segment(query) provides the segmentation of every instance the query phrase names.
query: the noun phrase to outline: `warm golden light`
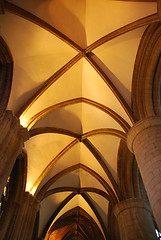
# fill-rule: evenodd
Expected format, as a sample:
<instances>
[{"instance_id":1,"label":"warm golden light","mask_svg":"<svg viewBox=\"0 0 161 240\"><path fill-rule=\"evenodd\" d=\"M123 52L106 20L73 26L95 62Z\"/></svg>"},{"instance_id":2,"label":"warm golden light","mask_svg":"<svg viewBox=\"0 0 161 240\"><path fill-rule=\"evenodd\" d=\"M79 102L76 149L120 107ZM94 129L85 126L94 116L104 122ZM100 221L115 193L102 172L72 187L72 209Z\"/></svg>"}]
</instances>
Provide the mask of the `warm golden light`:
<instances>
[{"instance_id":1,"label":"warm golden light","mask_svg":"<svg viewBox=\"0 0 161 240\"><path fill-rule=\"evenodd\" d=\"M23 115L24 114L22 114L19 119L20 119L20 124L25 128L27 128L27 121Z\"/></svg>"},{"instance_id":2,"label":"warm golden light","mask_svg":"<svg viewBox=\"0 0 161 240\"><path fill-rule=\"evenodd\" d=\"M37 187L33 187L32 190L31 188L29 192L33 195L35 194Z\"/></svg>"},{"instance_id":3,"label":"warm golden light","mask_svg":"<svg viewBox=\"0 0 161 240\"><path fill-rule=\"evenodd\" d=\"M30 192L30 194L34 195L34 194L36 191L37 187L35 186L33 187L30 182L27 182L26 187L26 192Z\"/></svg>"},{"instance_id":4,"label":"warm golden light","mask_svg":"<svg viewBox=\"0 0 161 240\"><path fill-rule=\"evenodd\" d=\"M29 191L31 188L31 183L27 182L26 187L26 191Z\"/></svg>"}]
</instances>

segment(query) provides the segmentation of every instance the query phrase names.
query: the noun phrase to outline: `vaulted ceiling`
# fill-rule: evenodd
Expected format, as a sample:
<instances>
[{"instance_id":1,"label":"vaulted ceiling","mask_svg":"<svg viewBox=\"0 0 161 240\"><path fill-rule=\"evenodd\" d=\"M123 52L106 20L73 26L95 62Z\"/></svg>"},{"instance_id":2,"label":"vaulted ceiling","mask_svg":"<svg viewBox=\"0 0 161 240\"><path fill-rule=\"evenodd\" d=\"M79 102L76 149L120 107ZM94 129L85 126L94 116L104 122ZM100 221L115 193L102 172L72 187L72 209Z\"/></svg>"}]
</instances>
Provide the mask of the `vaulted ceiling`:
<instances>
[{"instance_id":1,"label":"vaulted ceiling","mask_svg":"<svg viewBox=\"0 0 161 240\"><path fill-rule=\"evenodd\" d=\"M12 88L7 108L13 111L20 120L21 125L29 130L29 140L25 142L24 148L27 154L27 179L26 190L38 198L41 202L40 214L39 237L44 236L47 232L46 239L75 239L76 235L78 239L108 239L110 223L109 222L110 206L114 206L123 197L121 185L125 184L130 173L131 160L127 161L120 160L119 155L121 151L133 158L126 148L126 134L135 121L132 106L132 83L135 60L141 39L148 25L158 21L157 2L92 0L61 0L31 1L10 0L4 2L4 14L0 15L0 34L10 51L14 62Z\"/></svg>"}]
</instances>

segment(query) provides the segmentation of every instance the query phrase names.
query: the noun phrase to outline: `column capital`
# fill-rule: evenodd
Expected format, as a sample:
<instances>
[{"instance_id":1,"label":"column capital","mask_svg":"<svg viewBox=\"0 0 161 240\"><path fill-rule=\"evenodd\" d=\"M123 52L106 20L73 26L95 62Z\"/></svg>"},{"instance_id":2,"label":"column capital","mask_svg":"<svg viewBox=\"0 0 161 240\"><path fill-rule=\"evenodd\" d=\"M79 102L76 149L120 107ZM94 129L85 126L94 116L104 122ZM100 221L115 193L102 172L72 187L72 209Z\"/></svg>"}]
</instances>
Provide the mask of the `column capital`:
<instances>
[{"instance_id":1,"label":"column capital","mask_svg":"<svg viewBox=\"0 0 161 240\"><path fill-rule=\"evenodd\" d=\"M24 197L23 201L25 202L34 209L37 210L39 210L40 202L37 198L30 193L28 192L24 192Z\"/></svg>"},{"instance_id":2,"label":"column capital","mask_svg":"<svg viewBox=\"0 0 161 240\"><path fill-rule=\"evenodd\" d=\"M150 206L146 200L138 198L129 198L131 199L127 199L120 202L116 204L113 210L116 217L117 218L119 214L125 210L130 209L140 208L144 209L152 214L152 210L151 210Z\"/></svg>"},{"instance_id":3,"label":"column capital","mask_svg":"<svg viewBox=\"0 0 161 240\"><path fill-rule=\"evenodd\" d=\"M27 128L24 128L24 127L20 125L20 120L15 116L11 110L6 110L3 114L0 119L0 123L2 122L6 122L7 124L7 122L11 124L13 124L18 127L16 128L19 129L20 133L20 135L22 138L24 142L28 140L29 138L29 134ZM13 126L12 125L11 126L10 125L11 131Z\"/></svg>"},{"instance_id":4,"label":"column capital","mask_svg":"<svg viewBox=\"0 0 161 240\"><path fill-rule=\"evenodd\" d=\"M129 131L127 135L127 145L130 151L134 153L133 146L133 144L137 136L142 132L148 129L149 128L154 127L161 126L161 117L154 116L152 117L151 117L138 121Z\"/></svg>"}]
</instances>

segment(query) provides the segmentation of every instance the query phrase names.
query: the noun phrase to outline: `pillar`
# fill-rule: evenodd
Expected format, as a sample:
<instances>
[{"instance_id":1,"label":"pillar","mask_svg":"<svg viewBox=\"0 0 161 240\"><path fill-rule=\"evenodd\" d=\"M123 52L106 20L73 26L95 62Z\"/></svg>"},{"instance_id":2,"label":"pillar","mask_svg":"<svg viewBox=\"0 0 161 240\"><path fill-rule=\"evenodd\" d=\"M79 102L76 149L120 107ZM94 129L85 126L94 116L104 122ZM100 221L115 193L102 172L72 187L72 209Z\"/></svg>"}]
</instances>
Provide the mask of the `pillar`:
<instances>
[{"instance_id":1,"label":"pillar","mask_svg":"<svg viewBox=\"0 0 161 240\"><path fill-rule=\"evenodd\" d=\"M26 139L27 141L27 130L20 126L19 120L13 115L12 111L5 111L1 117L0 120L0 195L1 197L2 193L7 181L7 179L11 172L16 159L16 158L22 150L23 144Z\"/></svg>"},{"instance_id":2,"label":"pillar","mask_svg":"<svg viewBox=\"0 0 161 240\"><path fill-rule=\"evenodd\" d=\"M155 219L157 223L159 229L161 230L161 117L151 117L144 120L137 122L130 130L127 137L127 143L129 148L135 155L141 175L145 186Z\"/></svg>"},{"instance_id":3,"label":"pillar","mask_svg":"<svg viewBox=\"0 0 161 240\"><path fill-rule=\"evenodd\" d=\"M121 240L157 240L156 234L155 233L155 229L151 213L151 209L149 205L145 200L139 199L133 199L131 198L118 203L114 208L114 215L115 215L118 222L120 232L120 236Z\"/></svg>"},{"instance_id":4,"label":"pillar","mask_svg":"<svg viewBox=\"0 0 161 240\"><path fill-rule=\"evenodd\" d=\"M17 208L16 216L14 216L14 222L12 222L12 227L9 229L10 231L6 233L5 240L9 239L16 240L32 240L36 220L40 205L38 200L28 192L26 192L25 191L24 196L19 203L15 203L16 206L17 204L16 210ZM34 238L37 239L37 238L38 237Z\"/></svg>"},{"instance_id":5,"label":"pillar","mask_svg":"<svg viewBox=\"0 0 161 240\"><path fill-rule=\"evenodd\" d=\"M39 215L39 201L29 193L25 191L27 172L27 157L26 152L23 151L17 158L11 173L10 175L9 188L7 200L5 203L3 211L1 212L0 223L0 240L8 240L13 239L11 240L19 239L36 240L38 235Z\"/></svg>"}]
</instances>

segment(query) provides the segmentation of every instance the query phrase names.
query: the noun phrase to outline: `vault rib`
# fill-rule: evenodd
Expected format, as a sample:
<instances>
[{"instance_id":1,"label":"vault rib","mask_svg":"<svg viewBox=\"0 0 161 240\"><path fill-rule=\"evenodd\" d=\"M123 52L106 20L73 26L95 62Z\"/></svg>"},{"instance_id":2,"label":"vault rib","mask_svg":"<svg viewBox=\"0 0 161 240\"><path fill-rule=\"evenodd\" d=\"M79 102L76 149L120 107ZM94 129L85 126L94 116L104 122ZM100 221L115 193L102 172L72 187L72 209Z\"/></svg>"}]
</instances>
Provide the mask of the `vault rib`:
<instances>
[{"instance_id":1,"label":"vault rib","mask_svg":"<svg viewBox=\"0 0 161 240\"><path fill-rule=\"evenodd\" d=\"M101 129L97 129L84 133L81 137L81 139L82 141L87 138L91 136L97 135L100 134L102 135L103 134L116 136L120 138L125 141L126 141L126 134L123 132L119 130L111 128L99 128Z\"/></svg>"},{"instance_id":2,"label":"vault rib","mask_svg":"<svg viewBox=\"0 0 161 240\"><path fill-rule=\"evenodd\" d=\"M106 226L105 225L102 218L94 205L91 201L87 194L83 193L82 192L82 196L84 199L89 205L93 211L98 220L100 224L104 234L107 240L108 238L109 240L109 237Z\"/></svg>"},{"instance_id":3,"label":"vault rib","mask_svg":"<svg viewBox=\"0 0 161 240\"><path fill-rule=\"evenodd\" d=\"M49 229L52 223L58 214L66 205L71 200L78 194L76 193L72 192L74 193L72 193L61 202L50 218L43 231L43 236L45 236L47 232L48 228L49 230L50 233L50 229ZM108 236L109 238L107 230L103 221L99 213L87 195L88 194L83 193L81 194L84 199L90 207L92 210L98 221L99 222L103 232L106 237ZM95 222L93 218L90 216L94 222Z\"/></svg>"},{"instance_id":4,"label":"vault rib","mask_svg":"<svg viewBox=\"0 0 161 240\"><path fill-rule=\"evenodd\" d=\"M49 24L33 14L13 4L9 2L5 1L4 4L5 9L11 12L28 20L39 26L47 31L51 33L64 42L73 48L77 51L79 52L83 52L83 49L68 37L58 30Z\"/></svg>"},{"instance_id":5,"label":"vault rib","mask_svg":"<svg viewBox=\"0 0 161 240\"><path fill-rule=\"evenodd\" d=\"M30 191L32 191L32 189L37 189L39 185L44 178L47 174L49 171L60 158L68 151L76 144L77 144L79 140L77 139L74 140L68 144L65 148L56 155L45 168L39 176L33 185Z\"/></svg>"},{"instance_id":6,"label":"vault rib","mask_svg":"<svg viewBox=\"0 0 161 240\"><path fill-rule=\"evenodd\" d=\"M44 116L53 111L56 109L64 107L75 104L80 103L82 102L90 105L97 108L102 111L109 115L110 116L123 128L126 133L130 128L129 124L119 115L110 108L105 106L105 105L99 103L86 98L84 98L80 97L82 98L77 98L65 101L51 106L43 110L32 117L28 120L26 125L27 125L28 130L30 130L32 126Z\"/></svg>"},{"instance_id":7,"label":"vault rib","mask_svg":"<svg viewBox=\"0 0 161 240\"><path fill-rule=\"evenodd\" d=\"M43 179L54 165L56 161L57 161L68 151L74 146L79 142L77 141L82 141L89 150L94 156L100 164L101 165L112 184L118 196L118 198L120 198L120 194L118 191L118 187L110 172L107 167L104 163L100 154L95 150L93 146L87 138L88 137L98 134L108 134L120 137L122 136L124 141L126 140L126 136L125 133L122 132L115 129L97 129L86 133L81 136L81 135L76 134L77 139L76 139L70 143L61 151L57 154L57 155L48 165L43 171L33 185L32 189L37 188ZM63 134L74 137L74 133L67 130L54 128L50 127L50 128L43 127L30 130L29 134L31 138L32 137L33 137L40 134L47 133L56 133Z\"/></svg>"},{"instance_id":8,"label":"vault rib","mask_svg":"<svg viewBox=\"0 0 161 240\"><path fill-rule=\"evenodd\" d=\"M101 68L92 58L89 53L88 55L87 53L86 59L96 71L104 81L106 84L110 89L116 97L127 114L132 122L133 124L136 121L134 116L131 110L131 109L121 94L118 90L114 85L110 79Z\"/></svg>"},{"instance_id":9,"label":"vault rib","mask_svg":"<svg viewBox=\"0 0 161 240\"><path fill-rule=\"evenodd\" d=\"M92 51L103 44L110 40L119 36L123 34L136 29L152 23L160 21L157 13L151 15L140 19L126 25L110 33L99 39L90 45L86 48L86 53L88 53Z\"/></svg>"},{"instance_id":10,"label":"vault rib","mask_svg":"<svg viewBox=\"0 0 161 240\"><path fill-rule=\"evenodd\" d=\"M84 139L89 137L95 135L101 134L117 136L118 137L125 141L126 141L126 134L123 132L119 130L111 128L101 128L93 130L92 130L81 135L68 130L62 128L48 127L38 127L40 128L35 128L30 130L29 133L29 138L33 137L40 134L49 133L56 133L65 135L73 137L79 139L81 141L85 140Z\"/></svg>"},{"instance_id":11,"label":"vault rib","mask_svg":"<svg viewBox=\"0 0 161 240\"><path fill-rule=\"evenodd\" d=\"M110 181L114 189L119 200L121 199L121 197L118 186L115 180L110 171L105 163L103 159L103 157L96 147L87 139L83 140L84 145L87 147L87 148L92 154L98 162L104 171L106 175Z\"/></svg>"},{"instance_id":12,"label":"vault rib","mask_svg":"<svg viewBox=\"0 0 161 240\"><path fill-rule=\"evenodd\" d=\"M71 199L75 197L76 193L72 192L74 193L72 193L67 197L63 200L57 208L49 219L43 231L43 234L42 234L45 238L45 236L47 233L47 232L51 225L53 221L58 214L63 208Z\"/></svg>"},{"instance_id":13,"label":"vault rib","mask_svg":"<svg viewBox=\"0 0 161 240\"><path fill-rule=\"evenodd\" d=\"M43 198L46 192L50 186L54 183L60 178L64 176L66 174L73 171L78 169L82 169L89 173L91 175L96 178L96 179L105 189L110 196L111 198L111 204L114 205L118 202L118 200L113 190L109 185L100 175L90 168L85 165L79 163L79 164L74 165L63 170L55 175L45 183L39 191L35 194L37 198L41 201Z\"/></svg>"},{"instance_id":14,"label":"vault rib","mask_svg":"<svg viewBox=\"0 0 161 240\"><path fill-rule=\"evenodd\" d=\"M65 129L52 127L38 127L40 128L35 128L30 130L29 132L29 136L30 138L40 134L49 133L56 133L65 135L70 136L75 138L80 139L80 135L71 131Z\"/></svg>"},{"instance_id":15,"label":"vault rib","mask_svg":"<svg viewBox=\"0 0 161 240\"><path fill-rule=\"evenodd\" d=\"M64 74L76 63L82 58L82 54L78 53L80 54L78 54L66 64L56 72L47 80L43 83L41 87L26 103L19 111L16 115L17 115L17 117L23 116L31 106L35 103L37 99L39 99L44 92L58 79Z\"/></svg>"},{"instance_id":16,"label":"vault rib","mask_svg":"<svg viewBox=\"0 0 161 240\"><path fill-rule=\"evenodd\" d=\"M47 191L44 196L43 199L44 199L49 196L53 194L55 194L61 192L75 192L77 194L81 194L85 192L90 192L95 193L103 197L108 201L110 201L110 197L109 194L108 194L105 192L99 189L91 187L78 188L74 187L57 187L59 188L55 188Z\"/></svg>"},{"instance_id":17,"label":"vault rib","mask_svg":"<svg viewBox=\"0 0 161 240\"><path fill-rule=\"evenodd\" d=\"M71 227L66 231L67 233L60 239L62 240L66 240L70 238L68 237L75 237L75 235L71 235L74 230L75 232L75 224L77 224L78 222L76 221L75 220L75 216L78 221L78 215L79 215L79 228L81 228L81 232L85 234L86 237L84 238L79 238L83 240L92 239L97 239L101 240L105 239L101 232L99 227L95 221L90 214L85 211L85 210L78 206L75 207L71 209L66 212L55 221L54 224L50 225L50 228L47 234L49 234L49 235L54 231L58 229L67 225ZM88 229L88 226L92 227L91 228L91 230ZM73 228L72 225L72 224L74 224ZM100 231L101 235L99 233Z\"/></svg>"}]
</instances>

